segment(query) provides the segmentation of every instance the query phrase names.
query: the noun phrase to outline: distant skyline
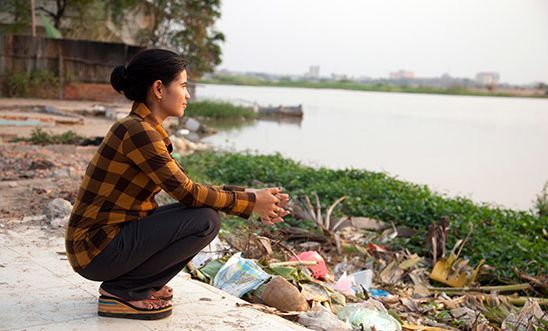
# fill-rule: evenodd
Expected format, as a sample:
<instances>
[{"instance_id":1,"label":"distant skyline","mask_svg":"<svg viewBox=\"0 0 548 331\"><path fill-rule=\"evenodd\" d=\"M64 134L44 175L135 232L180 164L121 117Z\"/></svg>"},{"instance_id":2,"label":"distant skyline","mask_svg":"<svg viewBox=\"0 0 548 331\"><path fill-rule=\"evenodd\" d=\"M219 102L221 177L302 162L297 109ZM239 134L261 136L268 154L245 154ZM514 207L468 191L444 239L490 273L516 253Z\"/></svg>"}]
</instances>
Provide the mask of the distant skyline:
<instances>
[{"instance_id":1,"label":"distant skyline","mask_svg":"<svg viewBox=\"0 0 548 331\"><path fill-rule=\"evenodd\" d=\"M417 77L437 77L447 73L454 77L474 78L478 72L498 72L502 82L517 84L527 84L540 81L548 83L548 0L373 0L344 0L336 2L321 0L223 0L222 5L222 16L216 26L227 37L223 47L223 62L218 68L236 71L250 71L283 74L304 74L313 65L320 65L320 75L342 74L355 77L366 76L374 78L388 77L390 72L401 70L413 71Z\"/></svg>"}]
</instances>

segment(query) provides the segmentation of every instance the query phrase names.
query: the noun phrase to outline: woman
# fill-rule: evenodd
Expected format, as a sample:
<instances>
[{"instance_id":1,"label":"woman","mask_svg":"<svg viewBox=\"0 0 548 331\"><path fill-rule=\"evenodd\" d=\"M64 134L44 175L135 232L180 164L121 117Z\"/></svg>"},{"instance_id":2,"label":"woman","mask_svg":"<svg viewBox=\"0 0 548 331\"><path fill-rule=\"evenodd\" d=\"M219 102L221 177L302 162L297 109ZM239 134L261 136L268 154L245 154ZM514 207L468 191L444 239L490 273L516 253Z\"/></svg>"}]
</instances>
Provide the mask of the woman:
<instances>
[{"instance_id":1,"label":"woman","mask_svg":"<svg viewBox=\"0 0 548 331\"><path fill-rule=\"evenodd\" d=\"M174 291L165 285L202 249L214 239L220 228L219 210L248 219L254 211L265 224L281 222L288 213L283 208L289 197L276 188L258 190L229 186L211 186L194 183L171 156L172 146L162 124L168 116L182 117L190 96L187 90L187 76L185 60L175 52L159 49L147 49L137 54L126 67L118 65L111 74L111 83L114 89L134 101L130 114L113 125L88 166L71 215L66 234L66 248L69 262L75 271L87 279L101 281L98 314L104 316L143 319L159 319L170 315L172 311L171 300ZM153 198L162 189L180 202L159 207Z\"/></svg>"}]
</instances>

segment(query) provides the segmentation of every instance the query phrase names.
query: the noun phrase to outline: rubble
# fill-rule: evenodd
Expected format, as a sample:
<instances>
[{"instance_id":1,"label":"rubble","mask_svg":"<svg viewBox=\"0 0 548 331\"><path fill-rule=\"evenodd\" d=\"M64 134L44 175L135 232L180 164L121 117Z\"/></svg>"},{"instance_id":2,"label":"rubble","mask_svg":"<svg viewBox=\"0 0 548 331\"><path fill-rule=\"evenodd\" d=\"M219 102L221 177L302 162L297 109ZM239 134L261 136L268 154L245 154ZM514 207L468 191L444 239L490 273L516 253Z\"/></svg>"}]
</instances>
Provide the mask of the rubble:
<instances>
[{"instance_id":1,"label":"rubble","mask_svg":"<svg viewBox=\"0 0 548 331\"><path fill-rule=\"evenodd\" d=\"M55 198L46 205L42 213L46 216L47 221L54 227L66 227L72 210L72 205L69 201L59 198Z\"/></svg>"}]
</instances>

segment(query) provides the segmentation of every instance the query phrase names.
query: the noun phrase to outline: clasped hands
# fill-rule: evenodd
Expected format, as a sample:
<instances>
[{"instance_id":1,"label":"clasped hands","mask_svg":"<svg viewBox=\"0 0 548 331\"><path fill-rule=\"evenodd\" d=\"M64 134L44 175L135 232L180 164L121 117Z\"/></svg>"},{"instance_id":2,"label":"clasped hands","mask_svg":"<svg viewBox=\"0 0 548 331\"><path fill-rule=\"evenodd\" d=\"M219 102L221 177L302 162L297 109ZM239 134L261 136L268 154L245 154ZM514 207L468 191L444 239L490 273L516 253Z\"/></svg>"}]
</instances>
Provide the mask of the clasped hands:
<instances>
[{"instance_id":1,"label":"clasped hands","mask_svg":"<svg viewBox=\"0 0 548 331\"><path fill-rule=\"evenodd\" d=\"M282 192L281 188L266 188L264 189L246 189L246 192L250 192L255 193L256 200L253 212L258 215L263 224L272 225L275 223L284 222L283 218L291 213L284 209L289 200L289 195Z\"/></svg>"}]
</instances>

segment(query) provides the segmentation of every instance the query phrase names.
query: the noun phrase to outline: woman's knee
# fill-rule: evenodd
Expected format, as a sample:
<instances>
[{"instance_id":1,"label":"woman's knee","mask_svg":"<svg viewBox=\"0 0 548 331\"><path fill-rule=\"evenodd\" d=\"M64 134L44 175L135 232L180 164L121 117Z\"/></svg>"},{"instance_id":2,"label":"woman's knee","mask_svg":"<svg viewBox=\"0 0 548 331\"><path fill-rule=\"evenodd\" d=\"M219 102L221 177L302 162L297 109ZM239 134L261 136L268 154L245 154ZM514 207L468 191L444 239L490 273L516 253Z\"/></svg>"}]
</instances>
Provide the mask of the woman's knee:
<instances>
[{"instance_id":1,"label":"woman's knee","mask_svg":"<svg viewBox=\"0 0 548 331\"><path fill-rule=\"evenodd\" d=\"M202 235L205 236L210 236L215 237L218 233L220 229L220 225L221 221L220 217L219 212L213 209L209 208L199 208L199 217L202 224L204 225Z\"/></svg>"}]
</instances>

